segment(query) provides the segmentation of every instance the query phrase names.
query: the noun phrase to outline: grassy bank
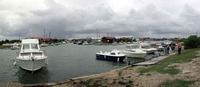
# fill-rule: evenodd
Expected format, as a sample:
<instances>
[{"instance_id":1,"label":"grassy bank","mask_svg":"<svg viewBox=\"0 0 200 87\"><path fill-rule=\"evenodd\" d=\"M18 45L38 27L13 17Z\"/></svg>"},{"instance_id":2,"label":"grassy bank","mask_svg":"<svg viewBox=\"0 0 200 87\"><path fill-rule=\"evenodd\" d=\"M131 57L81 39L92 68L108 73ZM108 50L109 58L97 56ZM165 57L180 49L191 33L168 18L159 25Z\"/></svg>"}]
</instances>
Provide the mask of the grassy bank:
<instances>
[{"instance_id":1,"label":"grassy bank","mask_svg":"<svg viewBox=\"0 0 200 87\"><path fill-rule=\"evenodd\" d=\"M196 81L189 81L176 79L174 80L169 80L161 84L160 83L160 87L189 87L191 83L192 84Z\"/></svg>"},{"instance_id":2,"label":"grassy bank","mask_svg":"<svg viewBox=\"0 0 200 87\"><path fill-rule=\"evenodd\" d=\"M171 64L178 63L183 63L193 61L191 60L197 57L196 54L197 54L196 51L199 50L200 50L200 49L187 49L189 50L185 50L180 54L182 55L177 55L177 54L170 56L167 58L161 61L157 64L153 66L147 68L143 68L140 70L140 74L143 74L147 72L153 71L158 72L163 74L167 73L173 75L180 73L181 71L175 68L176 66L177 65L173 65Z\"/></svg>"}]
</instances>

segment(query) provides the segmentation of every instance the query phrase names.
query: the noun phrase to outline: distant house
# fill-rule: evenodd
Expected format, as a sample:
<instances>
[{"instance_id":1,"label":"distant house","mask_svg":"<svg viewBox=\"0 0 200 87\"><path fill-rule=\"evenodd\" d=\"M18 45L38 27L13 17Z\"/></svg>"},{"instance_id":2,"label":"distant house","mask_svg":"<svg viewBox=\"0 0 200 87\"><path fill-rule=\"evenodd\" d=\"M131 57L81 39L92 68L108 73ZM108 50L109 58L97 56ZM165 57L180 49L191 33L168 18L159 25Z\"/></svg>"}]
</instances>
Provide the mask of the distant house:
<instances>
[{"instance_id":1,"label":"distant house","mask_svg":"<svg viewBox=\"0 0 200 87\"><path fill-rule=\"evenodd\" d=\"M116 39L116 38L110 36L107 36L103 37L101 41L103 42L101 43L112 43L117 40Z\"/></svg>"}]
</instances>

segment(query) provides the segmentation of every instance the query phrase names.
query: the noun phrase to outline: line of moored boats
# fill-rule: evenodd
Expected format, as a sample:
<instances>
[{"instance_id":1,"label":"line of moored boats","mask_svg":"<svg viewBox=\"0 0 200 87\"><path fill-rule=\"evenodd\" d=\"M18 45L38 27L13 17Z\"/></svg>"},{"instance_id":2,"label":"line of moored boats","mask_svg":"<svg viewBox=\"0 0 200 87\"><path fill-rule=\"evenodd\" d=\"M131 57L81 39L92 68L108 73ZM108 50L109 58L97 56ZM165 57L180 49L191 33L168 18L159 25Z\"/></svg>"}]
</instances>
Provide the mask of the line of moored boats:
<instances>
[{"instance_id":1,"label":"line of moored boats","mask_svg":"<svg viewBox=\"0 0 200 87\"><path fill-rule=\"evenodd\" d=\"M148 54L154 54L158 52L159 51L163 51L164 53L165 49L165 45L167 44L160 44L155 47L152 47L149 43L139 42L134 42L136 43L128 44L127 44L124 50L117 50L115 49L109 52L103 52L101 51L96 53L96 58L98 59L112 61L123 62L123 61L126 57L129 58L136 58L145 59L145 56Z\"/></svg>"}]
</instances>

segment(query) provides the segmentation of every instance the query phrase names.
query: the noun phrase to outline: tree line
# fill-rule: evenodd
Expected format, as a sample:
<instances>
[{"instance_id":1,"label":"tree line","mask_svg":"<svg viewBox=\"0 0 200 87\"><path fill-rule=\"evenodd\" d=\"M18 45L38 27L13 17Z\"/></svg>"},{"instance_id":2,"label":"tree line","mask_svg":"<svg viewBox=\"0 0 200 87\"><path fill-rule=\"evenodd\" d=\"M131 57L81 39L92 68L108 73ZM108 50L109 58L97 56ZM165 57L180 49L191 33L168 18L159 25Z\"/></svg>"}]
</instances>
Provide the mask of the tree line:
<instances>
[{"instance_id":1,"label":"tree line","mask_svg":"<svg viewBox=\"0 0 200 87\"><path fill-rule=\"evenodd\" d=\"M196 48L200 47L200 37L199 37L196 35L192 35L187 38L182 39L182 40L184 43L185 48L187 49Z\"/></svg>"},{"instance_id":2,"label":"tree line","mask_svg":"<svg viewBox=\"0 0 200 87\"><path fill-rule=\"evenodd\" d=\"M0 46L7 43L20 43L22 41L18 40L9 40L8 39L0 41Z\"/></svg>"}]
</instances>

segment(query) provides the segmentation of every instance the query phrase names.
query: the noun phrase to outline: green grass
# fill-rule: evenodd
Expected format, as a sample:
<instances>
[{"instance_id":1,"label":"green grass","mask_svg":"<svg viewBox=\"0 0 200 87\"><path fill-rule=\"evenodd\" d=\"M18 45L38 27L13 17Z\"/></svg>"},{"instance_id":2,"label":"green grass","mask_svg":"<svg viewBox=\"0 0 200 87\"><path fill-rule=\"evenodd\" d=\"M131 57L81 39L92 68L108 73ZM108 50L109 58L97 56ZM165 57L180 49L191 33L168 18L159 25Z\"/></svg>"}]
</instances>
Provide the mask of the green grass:
<instances>
[{"instance_id":1,"label":"green grass","mask_svg":"<svg viewBox=\"0 0 200 87\"><path fill-rule=\"evenodd\" d=\"M157 64L153 66L148 68L144 68L140 69L140 74L143 74L147 72L154 71L164 74L167 73L173 75L177 74L181 72L181 70L176 69L176 66L170 66L170 67L168 66L174 63L183 63L192 61L192 59L197 58L196 55L197 54L196 51L200 50L199 48L197 49L190 49L182 51L181 55L177 55L177 54L169 56L169 57L163 60L162 60Z\"/></svg>"},{"instance_id":2,"label":"green grass","mask_svg":"<svg viewBox=\"0 0 200 87\"><path fill-rule=\"evenodd\" d=\"M160 87L190 87L188 86L192 84L196 81L188 81L176 79L174 80L169 80L161 84L160 83Z\"/></svg>"}]
</instances>

